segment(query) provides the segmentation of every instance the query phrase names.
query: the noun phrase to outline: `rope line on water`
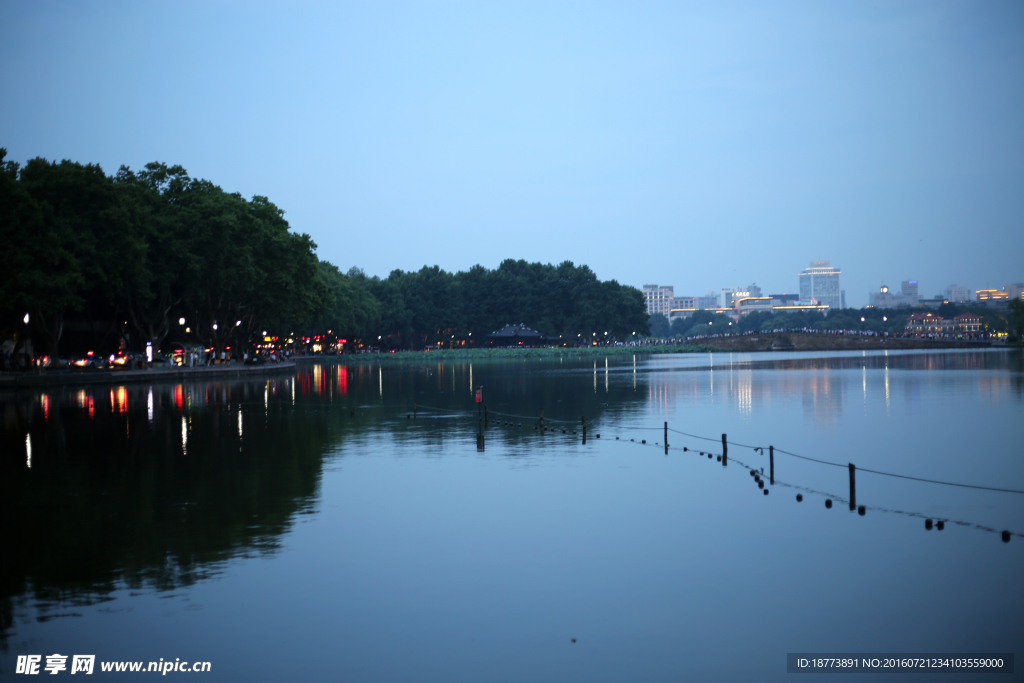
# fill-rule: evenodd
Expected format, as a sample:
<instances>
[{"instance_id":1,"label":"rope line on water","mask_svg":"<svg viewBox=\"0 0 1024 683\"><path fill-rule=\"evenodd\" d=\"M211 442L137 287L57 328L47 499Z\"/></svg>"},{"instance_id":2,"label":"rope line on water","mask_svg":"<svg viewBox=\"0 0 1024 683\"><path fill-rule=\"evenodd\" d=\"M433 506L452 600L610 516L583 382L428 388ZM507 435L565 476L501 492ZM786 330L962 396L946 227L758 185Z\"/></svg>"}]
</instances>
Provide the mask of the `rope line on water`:
<instances>
[{"instance_id":1,"label":"rope line on water","mask_svg":"<svg viewBox=\"0 0 1024 683\"><path fill-rule=\"evenodd\" d=\"M942 485L1024 495L1023 490L968 484L930 479L865 468L857 467L858 471L932 484ZM775 447L774 452L812 462L842 468L848 468L848 464L838 463L798 454ZM684 432L673 428L668 428L669 432L697 439L718 443L722 440ZM447 413L462 413L471 415L472 411L456 409L447 409L417 404L417 409L422 408ZM531 420L539 419L539 416L528 416L504 413L497 411L489 411L490 414L520 419ZM765 447L742 444L726 440L727 444L760 451L762 455ZM565 420L545 417L544 421L566 424L579 424L574 420ZM648 431L661 431L664 427L633 427L629 429Z\"/></svg>"},{"instance_id":2,"label":"rope line on water","mask_svg":"<svg viewBox=\"0 0 1024 683\"><path fill-rule=\"evenodd\" d=\"M937 484L959 487L1013 493L1024 494L1024 490L1017 490L966 484L927 479L905 475L883 472L865 468L857 467L857 472L867 472L886 476Z\"/></svg>"}]
</instances>

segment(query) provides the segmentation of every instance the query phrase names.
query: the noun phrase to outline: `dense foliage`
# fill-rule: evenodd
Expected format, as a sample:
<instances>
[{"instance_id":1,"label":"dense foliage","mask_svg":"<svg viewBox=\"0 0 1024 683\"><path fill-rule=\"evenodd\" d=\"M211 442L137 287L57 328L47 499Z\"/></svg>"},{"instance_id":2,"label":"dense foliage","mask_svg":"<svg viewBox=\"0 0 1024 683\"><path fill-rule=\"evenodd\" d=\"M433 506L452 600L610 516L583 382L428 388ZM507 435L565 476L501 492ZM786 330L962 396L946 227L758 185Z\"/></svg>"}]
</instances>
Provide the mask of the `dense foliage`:
<instances>
[{"instance_id":1,"label":"dense foliage","mask_svg":"<svg viewBox=\"0 0 1024 683\"><path fill-rule=\"evenodd\" d=\"M29 313L31 333L44 352L57 358L65 349L128 347L138 351L148 342L158 349L171 341L193 341L218 350L268 335L282 338L325 334L387 347L412 349L453 339L473 343L509 323L522 323L548 335L574 338L597 334L621 337L648 333L642 294L634 288L599 279L588 267L565 262L556 266L508 260L492 271L479 265L454 275L434 266L414 272L393 271L387 278L368 277L356 268L346 273L317 257L311 237L291 231L282 211L265 197L242 198L204 180L191 178L182 167L153 163L137 172L124 167L110 177L98 166L33 159L24 166L4 161L6 150L0 149L0 331L5 339L19 333L23 314Z\"/></svg>"}]
</instances>

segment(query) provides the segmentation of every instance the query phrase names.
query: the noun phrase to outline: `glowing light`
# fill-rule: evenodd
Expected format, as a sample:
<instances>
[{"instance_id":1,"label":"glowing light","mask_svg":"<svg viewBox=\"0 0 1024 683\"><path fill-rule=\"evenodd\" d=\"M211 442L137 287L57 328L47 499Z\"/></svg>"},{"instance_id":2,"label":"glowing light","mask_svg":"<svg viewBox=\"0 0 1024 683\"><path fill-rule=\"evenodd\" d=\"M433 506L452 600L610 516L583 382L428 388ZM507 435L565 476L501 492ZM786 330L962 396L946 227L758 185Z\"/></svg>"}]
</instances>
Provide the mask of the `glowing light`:
<instances>
[{"instance_id":1,"label":"glowing light","mask_svg":"<svg viewBox=\"0 0 1024 683\"><path fill-rule=\"evenodd\" d=\"M180 326L185 324L185 319L184 317L180 317L178 321Z\"/></svg>"},{"instance_id":2,"label":"glowing light","mask_svg":"<svg viewBox=\"0 0 1024 683\"><path fill-rule=\"evenodd\" d=\"M239 326L243 323L241 322L243 321L239 320L237 321L236 322L236 326Z\"/></svg>"},{"instance_id":3,"label":"glowing light","mask_svg":"<svg viewBox=\"0 0 1024 683\"><path fill-rule=\"evenodd\" d=\"M26 313L23 319L23 320L26 325L29 324L30 317L29 313Z\"/></svg>"},{"instance_id":4,"label":"glowing light","mask_svg":"<svg viewBox=\"0 0 1024 683\"><path fill-rule=\"evenodd\" d=\"M212 328L213 330L217 330L218 328L218 327L217 323L213 323Z\"/></svg>"},{"instance_id":5,"label":"glowing light","mask_svg":"<svg viewBox=\"0 0 1024 683\"><path fill-rule=\"evenodd\" d=\"M30 469L32 465L32 458L31 437L27 433L26 438L26 450L27 458L26 463L28 468Z\"/></svg>"}]
</instances>

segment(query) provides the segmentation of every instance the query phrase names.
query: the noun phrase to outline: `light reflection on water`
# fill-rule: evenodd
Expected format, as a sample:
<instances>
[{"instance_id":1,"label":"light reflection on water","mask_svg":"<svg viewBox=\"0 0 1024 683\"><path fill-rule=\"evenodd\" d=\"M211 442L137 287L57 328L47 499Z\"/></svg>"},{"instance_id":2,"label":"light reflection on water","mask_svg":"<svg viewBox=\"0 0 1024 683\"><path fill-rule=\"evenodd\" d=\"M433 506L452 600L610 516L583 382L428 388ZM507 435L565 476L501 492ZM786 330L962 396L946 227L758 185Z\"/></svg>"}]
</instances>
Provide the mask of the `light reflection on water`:
<instances>
[{"instance_id":1,"label":"light reflection on water","mask_svg":"<svg viewBox=\"0 0 1024 683\"><path fill-rule=\"evenodd\" d=\"M823 508L821 496L797 504L782 485L764 497L741 468L658 447L664 421L683 431L747 444L777 447L837 462L946 480L1023 487L1021 360L1018 351L933 354L745 354L418 364L315 364L288 376L257 380L56 389L1 397L4 496L3 547L10 549L3 595L8 656L33 651L105 651L110 659L139 657L156 640L162 655L201 657L251 680L279 680L288 660L302 676L342 675L351 679L477 679L622 680L644 670L653 678L703 671L721 680L781 679L786 651L995 651L1022 642L1024 597L1017 586L1024 538L1003 545L996 535L958 527L925 533L920 520L875 511L886 507L1024 531L1023 496L954 489L860 474L857 498L873 510L865 517ZM844 497L846 471L775 455L778 479ZM493 420L482 429L471 389L480 385ZM730 447L732 459L767 468L765 455ZM278 652L282 661L255 668L248 652ZM716 448L714 443L671 436L672 448ZM585 447L574 434L584 414L591 432ZM534 431L541 408L553 433ZM288 624L290 638L281 641L278 624ZM740 656L726 642L746 644Z\"/></svg>"}]
</instances>

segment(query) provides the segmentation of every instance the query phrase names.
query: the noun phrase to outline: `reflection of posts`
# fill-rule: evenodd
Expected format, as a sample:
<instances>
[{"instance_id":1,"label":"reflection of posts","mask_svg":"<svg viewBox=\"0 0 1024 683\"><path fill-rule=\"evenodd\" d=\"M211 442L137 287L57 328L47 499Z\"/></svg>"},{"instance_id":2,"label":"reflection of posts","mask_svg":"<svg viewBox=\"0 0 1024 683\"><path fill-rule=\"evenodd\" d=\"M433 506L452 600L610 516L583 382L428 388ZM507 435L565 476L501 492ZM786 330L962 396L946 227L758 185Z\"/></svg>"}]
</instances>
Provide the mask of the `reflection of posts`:
<instances>
[{"instance_id":1,"label":"reflection of posts","mask_svg":"<svg viewBox=\"0 0 1024 683\"><path fill-rule=\"evenodd\" d=\"M581 416L582 428L582 442L584 446L586 443L586 420L585 415Z\"/></svg>"},{"instance_id":2,"label":"reflection of posts","mask_svg":"<svg viewBox=\"0 0 1024 683\"><path fill-rule=\"evenodd\" d=\"M854 464L850 463L849 466L850 499L849 504L849 508L852 512L857 508L856 501L855 476L855 471L856 469Z\"/></svg>"},{"instance_id":3,"label":"reflection of posts","mask_svg":"<svg viewBox=\"0 0 1024 683\"><path fill-rule=\"evenodd\" d=\"M727 467L727 435L723 433L722 436L722 465Z\"/></svg>"},{"instance_id":4,"label":"reflection of posts","mask_svg":"<svg viewBox=\"0 0 1024 683\"><path fill-rule=\"evenodd\" d=\"M478 431L477 436L477 450L481 452L485 451L485 439L483 431Z\"/></svg>"},{"instance_id":5,"label":"reflection of posts","mask_svg":"<svg viewBox=\"0 0 1024 683\"><path fill-rule=\"evenodd\" d=\"M769 447L770 465L770 483L774 486L774 447L770 445Z\"/></svg>"}]
</instances>

